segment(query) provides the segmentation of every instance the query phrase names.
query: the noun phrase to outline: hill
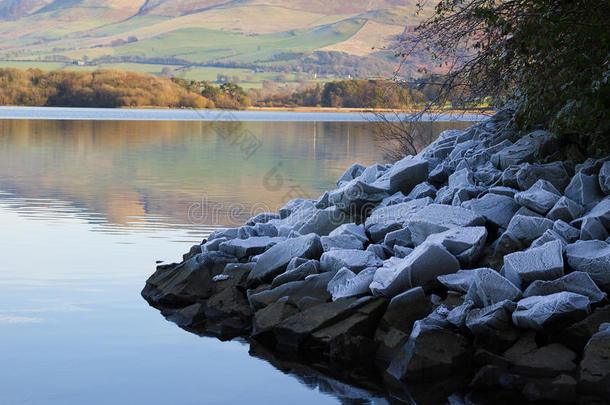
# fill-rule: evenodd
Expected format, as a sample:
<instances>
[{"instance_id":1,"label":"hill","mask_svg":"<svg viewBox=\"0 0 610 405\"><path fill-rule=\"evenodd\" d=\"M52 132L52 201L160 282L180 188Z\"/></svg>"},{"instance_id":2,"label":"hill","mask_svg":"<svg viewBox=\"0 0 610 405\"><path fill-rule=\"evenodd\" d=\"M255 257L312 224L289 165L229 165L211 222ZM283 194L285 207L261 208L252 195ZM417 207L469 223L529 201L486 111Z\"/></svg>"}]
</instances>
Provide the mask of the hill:
<instances>
[{"instance_id":1,"label":"hill","mask_svg":"<svg viewBox=\"0 0 610 405\"><path fill-rule=\"evenodd\" d=\"M102 0L0 0L0 67L38 67L49 70L68 67L79 70L92 70L102 67L217 81L219 74L237 79L246 87L260 87L265 80L280 82L327 79L350 76L390 76L397 65L391 50L405 27L416 23L416 0ZM414 66L407 66L404 74L414 73Z\"/></svg>"}]
</instances>

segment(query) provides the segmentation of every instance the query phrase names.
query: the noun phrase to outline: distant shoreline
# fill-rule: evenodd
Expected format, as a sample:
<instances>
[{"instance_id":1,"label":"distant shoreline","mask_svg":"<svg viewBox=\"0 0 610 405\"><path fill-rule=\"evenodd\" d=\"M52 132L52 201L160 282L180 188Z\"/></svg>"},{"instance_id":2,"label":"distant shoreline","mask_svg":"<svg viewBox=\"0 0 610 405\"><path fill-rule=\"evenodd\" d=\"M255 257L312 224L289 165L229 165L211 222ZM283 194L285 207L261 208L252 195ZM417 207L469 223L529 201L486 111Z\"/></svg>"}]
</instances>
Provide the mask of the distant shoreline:
<instances>
[{"instance_id":1,"label":"distant shoreline","mask_svg":"<svg viewBox=\"0 0 610 405\"><path fill-rule=\"evenodd\" d=\"M160 108L86 108L64 107L34 107L0 106L0 119L85 120L131 120L154 121L288 121L353 122L366 122L378 120L376 114L386 113L389 120L407 119L417 111L412 111L333 108L311 108L307 107L287 108L252 108L245 110L180 109ZM424 115L423 121L435 121L444 122L455 121L470 122L482 120L489 115L478 112L458 111L443 111Z\"/></svg>"}]
</instances>

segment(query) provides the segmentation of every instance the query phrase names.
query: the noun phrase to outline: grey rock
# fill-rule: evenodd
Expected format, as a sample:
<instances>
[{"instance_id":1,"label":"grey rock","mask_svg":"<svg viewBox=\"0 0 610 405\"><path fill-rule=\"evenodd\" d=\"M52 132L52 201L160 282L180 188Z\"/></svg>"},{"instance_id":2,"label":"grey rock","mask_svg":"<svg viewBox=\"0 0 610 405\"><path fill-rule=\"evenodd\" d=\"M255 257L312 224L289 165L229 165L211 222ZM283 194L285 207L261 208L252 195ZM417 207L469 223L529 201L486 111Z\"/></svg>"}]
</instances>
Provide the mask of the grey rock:
<instances>
[{"instance_id":1,"label":"grey rock","mask_svg":"<svg viewBox=\"0 0 610 405\"><path fill-rule=\"evenodd\" d=\"M603 224L607 229L610 229L610 197L606 197L601 201L594 206L585 216L572 221L571 225L578 226L580 227L583 221L588 218L592 218L597 220Z\"/></svg>"},{"instance_id":2,"label":"grey rock","mask_svg":"<svg viewBox=\"0 0 610 405\"><path fill-rule=\"evenodd\" d=\"M519 288L525 288L534 281L539 280L552 280L563 276L564 272L563 249L562 243L558 241L554 241L537 248L533 248L526 251L513 253L504 257L504 269L506 278L512 282Z\"/></svg>"},{"instance_id":3,"label":"grey rock","mask_svg":"<svg viewBox=\"0 0 610 405\"><path fill-rule=\"evenodd\" d=\"M480 184L488 186L494 184L500 180L502 175L501 171L495 168L491 162L487 162L485 165L478 167L474 175L474 180Z\"/></svg>"},{"instance_id":4,"label":"grey rock","mask_svg":"<svg viewBox=\"0 0 610 405\"><path fill-rule=\"evenodd\" d=\"M610 161L606 161L602 166L599 172L598 178L599 182L600 188L605 194L610 195Z\"/></svg>"},{"instance_id":5,"label":"grey rock","mask_svg":"<svg viewBox=\"0 0 610 405\"><path fill-rule=\"evenodd\" d=\"M437 189L429 183L423 182L414 187L408 195L407 197L410 199L416 199L428 197L435 198Z\"/></svg>"},{"instance_id":6,"label":"grey rock","mask_svg":"<svg viewBox=\"0 0 610 405\"><path fill-rule=\"evenodd\" d=\"M560 292L565 291L576 293L588 297L591 303L598 303L606 298L606 294L601 291L590 277L588 273L576 271L555 280L549 281L538 280L533 282L524 292L524 297L539 296L549 295Z\"/></svg>"},{"instance_id":7,"label":"grey rock","mask_svg":"<svg viewBox=\"0 0 610 405\"><path fill-rule=\"evenodd\" d=\"M460 329L466 329L466 320L469 313L475 305L473 301L469 300L465 300L461 305L455 307L451 310L447 316L447 321L456 327Z\"/></svg>"},{"instance_id":8,"label":"grey rock","mask_svg":"<svg viewBox=\"0 0 610 405\"><path fill-rule=\"evenodd\" d=\"M580 240L605 240L609 235L607 231L601 222L597 218L593 217L585 217L581 224Z\"/></svg>"},{"instance_id":9,"label":"grey rock","mask_svg":"<svg viewBox=\"0 0 610 405\"><path fill-rule=\"evenodd\" d=\"M388 189L378 186L377 183L369 184L356 179L345 184L340 188L329 192L329 203L335 206L345 212L359 212L365 210L374 206L388 196Z\"/></svg>"},{"instance_id":10,"label":"grey rock","mask_svg":"<svg viewBox=\"0 0 610 405\"><path fill-rule=\"evenodd\" d=\"M533 186L526 191L515 194L515 201L524 206L542 215L544 215L552 209L561 197L560 193L555 188L551 183L545 180L538 180Z\"/></svg>"},{"instance_id":11,"label":"grey rock","mask_svg":"<svg viewBox=\"0 0 610 405\"><path fill-rule=\"evenodd\" d=\"M516 176L519 170L520 170L520 166L509 166L502 172L501 181L502 186L515 189L519 188Z\"/></svg>"},{"instance_id":12,"label":"grey rock","mask_svg":"<svg viewBox=\"0 0 610 405\"><path fill-rule=\"evenodd\" d=\"M319 273L319 262L316 260L308 260L293 269L287 269L287 271L281 274L274 278L271 284L271 288L275 288L283 284L290 282L303 280L310 275Z\"/></svg>"},{"instance_id":13,"label":"grey rock","mask_svg":"<svg viewBox=\"0 0 610 405\"><path fill-rule=\"evenodd\" d=\"M426 160L416 157L408 156L397 162L394 165L390 170L389 175L389 181L391 190L396 191L400 191L407 196L416 185L425 181L428 176L428 163Z\"/></svg>"},{"instance_id":14,"label":"grey rock","mask_svg":"<svg viewBox=\"0 0 610 405\"><path fill-rule=\"evenodd\" d=\"M463 267L471 267L480 257L484 247L487 236L487 231L485 227L480 226L478 227L458 227L436 234L430 235L427 239L428 242L442 245L451 253L455 256Z\"/></svg>"},{"instance_id":15,"label":"grey rock","mask_svg":"<svg viewBox=\"0 0 610 405\"><path fill-rule=\"evenodd\" d=\"M466 318L466 326L476 338L476 344L495 352L501 352L511 346L519 337L520 333L514 326L512 322L511 315L516 307L516 303L506 300L481 309L474 309L469 312Z\"/></svg>"},{"instance_id":16,"label":"grey rock","mask_svg":"<svg viewBox=\"0 0 610 405\"><path fill-rule=\"evenodd\" d=\"M318 210L308 219L304 223L298 230L300 234L305 235L313 233L323 236L328 234L339 226L349 222L349 217L342 211L335 207L331 207L322 210Z\"/></svg>"},{"instance_id":17,"label":"grey rock","mask_svg":"<svg viewBox=\"0 0 610 405\"><path fill-rule=\"evenodd\" d=\"M335 229L331 232L330 232L328 236L333 237L343 235L348 235L353 236L357 238L364 243L366 243L369 241L366 235L365 230L363 225L357 225L354 223L347 223L341 225Z\"/></svg>"},{"instance_id":18,"label":"grey rock","mask_svg":"<svg viewBox=\"0 0 610 405\"><path fill-rule=\"evenodd\" d=\"M279 235L277 227L274 224L270 223L258 223L254 225L253 229L256 235L258 236L262 236L275 237Z\"/></svg>"},{"instance_id":19,"label":"grey rock","mask_svg":"<svg viewBox=\"0 0 610 405\"><path fill-rule=\"evenodd\" d=\"M584 209L581 205L564 196L563 195L556 203L550 211L546 215L548 219L555 220L562 220L568 222L583 215Z\"/></svg>"},{"instance_id":20,"label":"grey rock","mask_svg":"<svg viewBox=\"0 0 610 405\"><path fill-rule=\"evenodd\" d=\"M588 297L578 294L570 292L562 292L544 296L533 296L522 299L517 303L517 307L513 313L512 318L515 325L522 329L545 330L555 330L562 329L585 318L590 312L590 302Z\"/></svg>"},{"instance_id":21,"label":"grey rock","mask_svg":"<svg viewBox=\"0 0 610 405\"><path fill-rule=\"evenodd\" d=\"M413 252L414 249L412 248L395 245L394 248L394 256L398 258L403 258L409 255Z\"/></svg>"},{"instance_id":22,"label":"grey rock","mask_svg":"<svg viewBox=\"0 0 610 405\"><path fill-rule=\"evenodd\" d=\"M547 230L544 234L532 242L529 248L537 248L542 246L550 242L555 241L559 241L564 249L568 243L563 237L552 230Z\"/></svg>"},{"instance_id":23,"label":"grey rock","mask_svg":"<svg viewBox=\"0 0 610 405\"><path fill-rule=\"evenodd\" d=\"M366 168L359 177L359 180L369 184L374 182L386 172L387 168L377 163L373 165Z\"/></svg>"},{"instance_id":24,"label":"grey rock","mask_svg":"<svg viewBox=\"0 0 610 405\"><path fill-rule=\"evenodd\" d=\"M520 207L513 198L503 195L489 193L480 198L467 201L462 204L462 207L470 210L479 215L483 216L489 224L496 228L507 228L510 221Z\"/></svg>"},{"instance_id":25,"label":"grey rock","mask_svg":"<svg viewBox=\"0 0 610 405\"><path fill-rule=\"evenodd\" d=\"M602 324L610 322L610 305L595 309L591 314L584 319L563 330L558 334L554 336L554 340L567 346L579 353L582 353L584 348L589 340L599 329Z\"/></svg>"},{"instance_id":26,"label":"grey rock","mask_svg":"<svg viewBox=\"0 0 610 405\"><path fill-rule=\"evenodd\" d=\"M540 164L523 164L517 173L517 182L521 190L526 190L533 186L540 179L550 182L555 188L561 192L564 190L569 183L570 179L569 175L563 163L564 162L552 162L554 163Z\"/></svg>"},{"instance_id":27,"label":"grey rock","mask_svg":"<svg viewBox=\"0 0 610 405\"><path fill-rule=\"evenodd\" d=\"M219 249L220 244L229 240L231 240L225 237L219 237L214 239L210 240L204 244L202 248L202 252L205 251L207 252L218 251Z\"/></svg>"},{"instance_id":28,"label":"grey rock","mask_svg":"<svg viewBox=\"0 0 610 405\"><path fill-rule=\"evenodd\" d=\"M331 295L333 301L342 298L364 295L370 295L370 291L369 286L373 279L376 268L368 268L357 274L344 267L338 271L328 285L328 291Z\"/></svg>"},{"instance_id":29,"label":"grey rock","mask_svg":"<svg viewBox=\"0 0 610 405\"><path fill-rule=\"evenodd\" d=\"M373 253L382 260L386 260L387 259L392 255L392 251L386 246L381 244L370 244L367 248L366 250Z\"/></svg>"},{"instance_id":30,"label":"grey rock","mask_svg":"<svg viewBox=\"0 0 610 405\"><path fill-rule=\"evenodd\" d=\"M212 241L219 238L226 238L227 240L237 238L238 228L229 228L227 229L222 229L216 230L211 233L208 238L208 242Z\"/></svg>"},{"instance_id":31,"label":"grey rock","mask_svg":"<svg viewBox=\"0 0 610 405\"><path fill-rule=\"evenodd\" d=\"M453 273L459 270L459 263L455 257L440 244L425 243L415 248L410 255L403 259L384 264L384 266L378 269L370 286L372 292L376 295L380 295L392 297L413 287L421 286L435 279L440 275Z\"/></svg>"},{"instance_id":32,"label":"grey rock","mask_svg":"<svg viewBox=\"0 0 610 405\"><path fill-rule=\"evenodd\" d=\"M508 280L501 275L497 271L487 268L472 270L474 273L473 281L464 299L472 301L477 307L485 307L493 305L505 300L516 301L520 299L522 295L521 290Z\"/></svg>"},{"instance_id":33,"label":"grey rock","mask_svg":"<svg viewBox=\"0 0 610 405\"><path fill-rule=\"evenodd\" d=\"M451 205L455 206L459 206L463 203L477 197L482 194L485 190L484 188L475 186L467 186L469 187L464 187L453 189L455 190L452 201L451 200Z\"/></svg>"},{"instance_id":34,"label":"grey rock","mask_svg":"<svg viewBox=\"0 0 610 405\"><path fill-rule=\"evenodd\" d=\"M438 281L445 286L448 290L455 291L465 294L468 292L471 286L474 282L476 275L474 270L459 270L458 272L451 274L444 275L437 277Z\"/></svg>"},{"instance_id":35,"label":"grey rock","mask_svg":"<svg viewBox=\"0 0 610 405\"><path fill-rule=\"evenodd\" d=\"M516 215L531 216L529 217L543 218L543 216L533 211L526 207L522 207L514 214Z\"/></svg>"},{"instance_id":36,"label":"grey rock","mask_svg":"<svg viewBox=\"0 0 610 405\"><path fill-rule=\"evenodd\" d=\"M408 228L404 228L394 231L390 232L385 235L384 241L384 245L391 249L396 245L407 247L413 247L413 243L411 237L411 233Z\"/></svg>"},{"instance_id":37,"label":"grey rock","mask_svg":"<svg viewBox=\"0 0 610 405\"><path fill-rule=\"evenodd\" d=\"M511 370L520 374L539 377L554 377L563 373L572 373L576 368L576 353L561 344L555 343L540 347L537 346L535 339L535 333L526 333L511 347L502 356L511 363Z\"/></svg>"},{"instance_id":38,"label":"grey rock","mask_svg":"<svg viewBox=\"0 0 610 405\"><path fill-rule=\"evenodd\" d=\"M399 191L390 196L385 198L379 203L378 207L384 207L393 205L405 202L410 201L410 198L407 197Z\"/></svg>"},{"instance_id":39,"label":"grey rock","mask_svg":"<svg viewBox=\"0 0 610 405\"><path fill-rule=\"evenodd\" d=\"M417 214L410 217L406 222L407 226L411 232L413 241L416 245L423 243L429 235L442 232L456 227L483 226L485 222L484 217L476 214L472 211L459 207L449 206L437 204L431 204L420 210Z\"/></svg>"},{"instance_id":40,"label":"grey rock","mask_svg":"<svg viewBox=\"0 0 610 405\"><path fill-rule=\"evenodd\" d=\"M552 139L553 135L544 131L535 131L521 138L512 145L492 155L491 160L494 165L500 169L503 170L512 165L516 165L527 162L533 162L536 156Z\"/></svg>"},{"instance_id":41,"label":"grey rock","mask_svg":"<svg viewBox=\"0 0 610 405\"><path fill-rule=\"evenodd\" d=\"M577 172L565 190L565 196L579 204L584 206L588 206L596 203L604 197L601 191L597 177L595 174L587 176L581 172Z\"/></svg>"},{"instance_id":42,"label":"grey rock","mask_svg":"<svg viewBox=\"0 0 610 405\"><path fill-rule=\"evenodd\" d=\"M471 353L470 342L464 337L438 325L433 322L429 322L426 318L415 322L413 329L407 342L393 360L387 370L390 375L397 379L422 380L437 379L441 377L468 372Z\"/></svg>"},{"instance_id":43,"label":"grey rock","mask_svg":"<svg viewBox=\"0 0 610 405\"><path fill-rule=\"evenodd\" d=\"M448 181L448 187L456 189L454 188L473 186L475 185L474 181L473 172L469 168L465 168L460 170L456 170L454 173L449 176Z\"/></svg>"},{"instance_id":44,"label":"grey rock","mask_svg":"<svg viewBox=\"0 0 610 405\"><path fill-rule=\"evenodd\" d=\"M320 267L322 272L333 271L337 271L345 267L356 273L358 273L368 267L379 267L383 265L382 260L377 257L373 252L361 250L345 249L338 249L323 253L320 259Z\"/></svg>"},{"instance_id":45,"label":"grey rock","mask_svg":"<svg viewBox=\"0 0 610 405\"><path fill-rule=\"evenodd\" d=\"M251 237L247 239L235 239L221 243L219 246L219 251L234 256L239 259L246 258L250 256L261 254L274 245L285 240L285 238L277 237L269 237L263 236L261 237Z\"/></svg>"},{"instance_id":46,"label":"grey rock","mask_svg":"<svg viewBox=\"0 0 610 405\"><path fill-rule=\"evenodd\" d=\"M571 243L577 240L580 234L579 230L560 219L555 221L552 230L562 237L565 240L570 243Z\"/></svg>"},{"instance_id":47,"label":"grey rock","mask_svg":"<svg viewBox=\"0 0 610 405\"><path fill-rule=\"evenodd\" d=\"M325 209L329 207L330 205L330 194L327 190L323 195L318 198L315 203L315 207L318 209Z\"/></svg>"},{"instance_id":48,"label":"grey rock","mask_svg":"<svg viewBox=\"0 0 610 405\"><path fill-rule=\"evenodd\" d=\"M519 191L513 188L502 186L496 186L489 188L489 190L488 190L490 194L496 194L510 197L512 201L514 197L514 195Z\"/></svg>"},{"instance_id":49,"label":"grey rock","mask_svg":"<svg viewBox=\"0 0 610 405\"><path fill-rule=\"evenodd\" d=\"M580 377L580 387L587 393L594 393L606 398L610 398L610 323L601 324L599 331L593 335L587 344L584 351L584 355L580 365L579 373Z\"/></svg>"},{"instance_id":50,"label":"grey rock","mask_svg":"<svg viewBox=\"0 0 610 405\"><path fill-rule=\"evenodd\" d=\"M397 329L407 334L410 334L415 321L426 317L432 310L432 306L430 300L426 295L422 287L416 287L399 294L392 298L382 319L380 326L387 328L392 327Z\"/></svg>"},{"instance_id":51,"label":"grey rock","mask_svg":"<svg viewBox=\"0 0 610 405\"><path fill-rule=\"evenodd\" d=\"M355 179L361 175L366 169L363 165L358 164L354 164L346 170L342 176L338 179L336 184L339 188L343 184L351 181Z\"/></svg>"},{"instance_id":52,"label":"grey rock","mask_svg":"<svg viewBox=\"0 0 610 405\"><path fill-rule=\"evenodd\" d=\"M428 178L430 182L438 185L445 183L448 179L449 176L452 172L451 168L445 163L442 163L430 171Z\"/></svg>"},{"instance_id":53,"label":"grey rock","mask_svg":"<svg viewBox=\"0 0 610 405\"><path fill-rule=\"evenodd\" d=\"M271 330L285 319L297 313L298 309L295 304L289 301L287 296L258 311L254 315L254 329L253 334L258 335Z\"/></svg>"},{"instance_id":54,"label":"grey rock","mask_svg":"<svg viewBox=\"0 0 610 405\"><path fill-rule=\"evenodd\" d=\"M246 225L251 226L253 226L259 223L266 223L273 219L279 219L281 218L279 214L270 212L263 212L249 219L246 223Z\"/></svg>"},{"instance_id":55,"label":"grey rock","mask_svg":"<svg viewBox=\"0 0 610 405\"><path fill-rule=\"evenodd\" d=\"M568 263L573 269L588 273L598 286L605 292L610 292L610 245L604 241L593 240L589 241L578 241L566 247L566 255Z\"/></svg>"},{"instance_id":56,"label":"grey rock","mask_svg":"<svg viewBox=\"0 0 610 405\"><path fill-rule=\"evenodd\" d=\"M494 252L494 256L501 258L507 254L523 249L530 245L533 241L543 235L545 231L553 227L553 221L542 217L535 217L517 214L516 213L511 220L506 231L501 235L496 244Z\"/></svg>"},{"instance_id":57,"label":"grey rock","mask_svg":"<svg viewBox=\"0 0 610 405\"><path fill-rule=\"evenodd\" d=\"M275 245L266 251L260 256L248 279L251 284L259 284L265 282L270 282L275 277L285 271L288 264L293 257L300 257L310 259L318 259L322 253L322 248L319 236L314 234L307 235L283 241Z\"/></svg>"},{"instance_id":58,"label":"grey rock","mask_svg":"<svg viewBox=\"0 0 610 405\"><path fill-rule=\"evenodd\" d=\"M356 237L351 235L338 235L333 237L329 236L321 236L321 243L324 251L326 252L331 250L340 249L351 249L362 250L364 247L362 241Z\"/></svg>"},{"instance_id":59,"label":"grey rock","mask_svg":"<svg viewBox=\"0 0 610 405\"><path fill-rule=\"evenodd\" d=\"M287 202L283 207L279 209L280 218L284 219L291 215L292 213L296 211L304 205L310 202L312 203L312 208L316 208L314 203L309 200L298 198L299 199L294 199Z\"/></svg>"},{"instance_id":60,"label":"grey rock","mask_svg":"<svg viewBox=\"0 0 610 405\"><path fill-rule=\"evenodd\" d=\"M433 201L429 198L423 198L389 206L377 208L371 212L365 223L365 227L369 233L372 241L377 244L382 241L387 233L396 230L403 228L403 224L411 217L422 210L425 207Z\"/></svg>"}]
</instances>

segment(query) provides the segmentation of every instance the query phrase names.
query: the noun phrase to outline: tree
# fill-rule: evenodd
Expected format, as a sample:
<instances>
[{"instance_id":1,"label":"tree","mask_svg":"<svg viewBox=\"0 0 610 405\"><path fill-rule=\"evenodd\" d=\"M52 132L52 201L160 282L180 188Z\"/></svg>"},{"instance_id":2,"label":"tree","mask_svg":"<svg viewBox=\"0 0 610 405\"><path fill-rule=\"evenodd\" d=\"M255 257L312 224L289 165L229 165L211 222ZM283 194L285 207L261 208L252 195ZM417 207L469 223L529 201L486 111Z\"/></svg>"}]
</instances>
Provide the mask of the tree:
<instances>
[{"instance_id":1,"label":"tree","mask_svg":"<svg viewBox=\"0 0 610 405\"><path fill-rule=\"evenodd\" d=\"M610 53L610 9L607 2L596 0L440 0L433 15L403 37L400 54L406 58L424 52L429 52L448 73L439 84L440 92L434 106L443 106L451 99L461 106L474 106L491 96L496 105L508 102L516 106L515 127L524 130L545 126L557 133L562 141L585 142L593 149L610 149L608 145L610 96L610 65L608 61Z\"/></svg>"}]
</instances>

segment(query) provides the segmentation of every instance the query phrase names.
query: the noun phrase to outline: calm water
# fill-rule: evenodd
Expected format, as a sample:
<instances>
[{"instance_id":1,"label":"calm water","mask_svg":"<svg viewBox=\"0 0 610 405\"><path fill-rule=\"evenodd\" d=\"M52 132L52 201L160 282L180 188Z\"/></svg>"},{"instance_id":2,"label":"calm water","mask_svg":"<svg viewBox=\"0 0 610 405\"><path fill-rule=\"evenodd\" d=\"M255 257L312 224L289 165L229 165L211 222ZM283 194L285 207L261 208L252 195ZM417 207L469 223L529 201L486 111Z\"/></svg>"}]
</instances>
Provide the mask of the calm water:
<instances>
[{"instance_id":1,"label":"calm water","mask_svg":"<svg viewBox=\"0 0 610 405\"><path fill-rule=\"evenodd\" d=\"M175 261L191 246L219 226L240 224L252 213L276 208L289 198L300 196L315 197L329 187L353 161L370 164L384 159L369 122L290 122L288 113L280 121L239 122L59 120L0 119L0 404L105 404L109 403L186 404L269 404L273 403L316 404L347 402L356 399L360 403L387 403L376 395L327 379L321 380L305 368L284 374L266 361L250 355L247 344L199 337L179 329L146 304L139 294L147 277L153 272L156 260ZM430 133L437 133L445 127L467 127L467 123L430 123Z\"/></svg>"}]
</instances>

